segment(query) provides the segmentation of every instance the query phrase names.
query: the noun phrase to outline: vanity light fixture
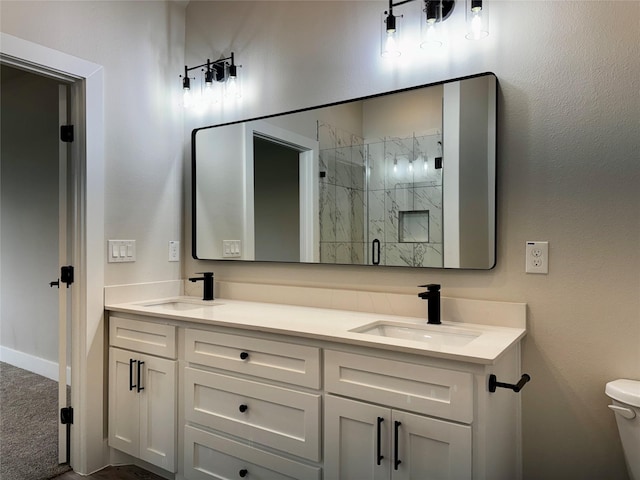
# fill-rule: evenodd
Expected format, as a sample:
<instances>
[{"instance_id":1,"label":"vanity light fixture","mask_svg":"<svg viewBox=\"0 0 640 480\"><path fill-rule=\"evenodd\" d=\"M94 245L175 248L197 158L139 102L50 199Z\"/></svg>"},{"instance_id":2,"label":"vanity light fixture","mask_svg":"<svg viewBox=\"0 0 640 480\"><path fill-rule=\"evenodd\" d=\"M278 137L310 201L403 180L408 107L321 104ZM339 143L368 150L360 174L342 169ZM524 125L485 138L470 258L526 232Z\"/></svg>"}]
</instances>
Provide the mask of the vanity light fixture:
<instances>
[{"instance_id":1,"label":"vanity light fixture","mask_svg":"<svg viewBox=\"0 0 640 480\"><path fill-rule=\"evenodd\" d=\"M418 0L424 2L424 21L421 21L421 34L420 47L424 49L436 48L444 44L443 22L451 16L457 0ZM395 16L392 9L417 0L402 0L394 3L393 0L389 0L389 7L382 15L381 57L397 57L401 55L400 21L403 19L403 15ZM466 6L467 38L473 40L483 38L488 35L488 0L464 0Z\"/></svg>"},{"instance_id":2,"label":"vanity light fixture","mask_svg":"<svg viewBox=\"0 0 640 480\"><path fill-rule=\"evenodd\" d=\"M237 66L235 63L234 53L232 51L231 56L214 61L207 59L206 63L192 67L185 66L184 75L179 75L182 77L183 93L183 104L185 108L189 108L199 102L192 90L192 80L196 80L196 77L189 77L189 72L200 68L203 73L204 81L204 87L201 93L201 99L200 103L208 106L219 102L221 97L220 92L224 87L224 97L231 98L241 98L241 91L238 77Z\"/></svg>"},{"instance_id":3,"label":"vanity light fixture","mask_svg":"<svg viewBox=\"0 0 640 480\"><path fill-rule=\"evenodd\" d=\"M489 21L488 6L489 2L486 0L466 0L466 15L467 31L466 38L472 40L479 40L489 35Z\"/></svg>"}]
</instances>

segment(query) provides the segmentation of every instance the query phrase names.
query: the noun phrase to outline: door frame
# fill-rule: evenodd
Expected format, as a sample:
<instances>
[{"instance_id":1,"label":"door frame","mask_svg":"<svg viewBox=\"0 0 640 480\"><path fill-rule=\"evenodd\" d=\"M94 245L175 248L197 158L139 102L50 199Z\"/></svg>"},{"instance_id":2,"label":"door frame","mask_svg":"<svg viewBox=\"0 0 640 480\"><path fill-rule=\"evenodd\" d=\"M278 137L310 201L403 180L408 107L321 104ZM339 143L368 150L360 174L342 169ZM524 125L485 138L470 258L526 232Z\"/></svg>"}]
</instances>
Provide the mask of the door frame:
<instances>
[{"instance_id":1,"label":"door frame","mask_svg":"<svg viewBox=\"0 0 640 480\"><path fill-rule=\"evenodd\" d=\"M0 62L26 71L69 82L72 105L70 113L75 129L75 140L72 145L73 167L71 173L73 194L70 200L74 205L75 215L71 241L73 245L72 261L75 267L75 292L71 307L71 339L72 405L74 409L74 423L71 429L71 462L75 471L85 474L104 467L108 454L104 431L103 373L104 369L104 307L103 298L104 274L104 74L101 66L56 50L0 32Z\"/></svg>"},{"instance_id":2,"label":"door frame","mask_svg":"<svg viewBox=\"0 0 640 480\"><path fill-rule=\"evenodd\" d=\"M318 174L319 142L315 140L274 125L262 120L244 123L244 134L243 164L244 172L244 229L243 248L245 252L245 260L255 260L254 198L254 155L253 138L257 136L289 147L299 152L300 168L299 178L300 186L300 262L308 262L315 263L319 262L319 251Z\"/></svg>"}]
</instances>

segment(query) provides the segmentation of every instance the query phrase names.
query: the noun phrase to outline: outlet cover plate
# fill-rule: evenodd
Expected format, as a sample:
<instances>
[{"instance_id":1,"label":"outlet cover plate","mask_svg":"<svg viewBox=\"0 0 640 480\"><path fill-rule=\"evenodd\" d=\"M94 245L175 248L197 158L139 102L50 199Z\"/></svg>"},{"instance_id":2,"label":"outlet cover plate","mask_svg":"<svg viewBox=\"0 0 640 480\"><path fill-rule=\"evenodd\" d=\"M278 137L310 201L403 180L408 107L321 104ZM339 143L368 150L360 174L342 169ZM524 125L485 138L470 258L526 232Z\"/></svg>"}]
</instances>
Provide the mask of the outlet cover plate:
<instances>
[{"instance_id":1,"label":"outlet cover plate","mask_svg":"<svg viewBox=\"0 0 640 480\"><path fill-rule=\"evenodd\" d=\"M548 242L544 241L526 241L526 256L525 273L544 274L548 274L549 259L548 248Z\"/></svg>"}]
</instances>

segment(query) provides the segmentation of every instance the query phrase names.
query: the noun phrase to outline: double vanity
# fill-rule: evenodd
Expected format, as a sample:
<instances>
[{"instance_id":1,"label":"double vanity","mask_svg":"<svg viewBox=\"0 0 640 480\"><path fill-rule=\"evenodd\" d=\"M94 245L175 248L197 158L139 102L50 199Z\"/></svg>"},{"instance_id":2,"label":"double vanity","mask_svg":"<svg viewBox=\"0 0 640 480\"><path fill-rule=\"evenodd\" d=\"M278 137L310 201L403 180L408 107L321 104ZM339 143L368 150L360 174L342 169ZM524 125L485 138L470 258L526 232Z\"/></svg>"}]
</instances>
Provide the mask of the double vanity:
<instances>
[{"instance_id":1,"label":"double vanity","mask_svg":"<svg viewBox=\"0 0 640 480\"><path fill-rule=\"evenodd\" d=\"M294 299L299 305L246 300L257 285L220 285L223 297L209 302L185 295L132 300L132 295L106 295L109 330L109 446L163 469L169 478L196 480L226 478L277 479L508 479L521 478L520 399L512 389L489 389L490 376L502 383L520 380L520 341L526 333L526 306L521 304L442 298L442 325L427 325L424 315L407 315L426 307L416 296L298 288L291 292L284 286L272 301ZM361 311L334 308L341 305L353 305Z\"/></svg>"}]
</instances>

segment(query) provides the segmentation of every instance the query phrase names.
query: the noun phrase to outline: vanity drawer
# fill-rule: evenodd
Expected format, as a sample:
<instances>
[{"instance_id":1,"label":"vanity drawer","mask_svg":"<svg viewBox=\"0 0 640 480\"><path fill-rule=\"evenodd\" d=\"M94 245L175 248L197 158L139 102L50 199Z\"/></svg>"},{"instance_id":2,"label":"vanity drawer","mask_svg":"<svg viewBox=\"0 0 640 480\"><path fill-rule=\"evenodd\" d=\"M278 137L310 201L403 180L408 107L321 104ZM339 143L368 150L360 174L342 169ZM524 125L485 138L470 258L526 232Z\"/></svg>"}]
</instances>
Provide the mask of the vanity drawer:
<instances>
[{"instance_id":1,"label":"vanity drawer","mask_svg":"<svg viewBox=\"0 0 640 480\"><path fill-rule=\"evenodd\" d=\"M288 343L192 329L187 329L185 336L185 354L187 362L204 365L282 382L318 389L320 385L320 348L297 345Z\"/></svg>"},{"instance_id":2,"label":"vanity drawer","mask_svg":"<svg viewBox=\"0 0 640 480\"><path fill-rule=\"evenodd\" d=\"M184 371L185 405L185 417L187 421L200 424L215 429L267 446L315 461L320 460L320 414L321 398L319 394L311 394L197 369L186 367Z\"/></svg>"},{"instance_id":3,"label":"vanity drawer","mask_svg":"<svg viewBox=\"0 0 640 480\"><path fill-rule=\"evenodd\" d=\"M321 480L321 468L310 466L263 451L252 447L190 426L186 426L184 435L185 441L185 478L196 480L201 480L241 478L241 471L246 470L246 478L262 480Z\"/></svg>"},{"instance_id":4,"label":"vanity drawer","mask_svg":"<svg viewBox=\"0 0 640 480\"><path fill-rule=\"evenodd\" d=\"M171 325L127 319L114 316L110 316L109 321L109 344L113 346L173 359L176 359L176 327Z\"/></svg>"},{"instance_id":5,"label":"vanity drawer","mask_svg":"<svg viewBox=\"0 0 640 480\"><path fill-rule=\"evenodd\" d=\"M473 379L472 374L410 363L341 352L325 350L325 388L327 392L370 401L379 404L470 424L473 420Z\"/></svg>"}]
</instances>

